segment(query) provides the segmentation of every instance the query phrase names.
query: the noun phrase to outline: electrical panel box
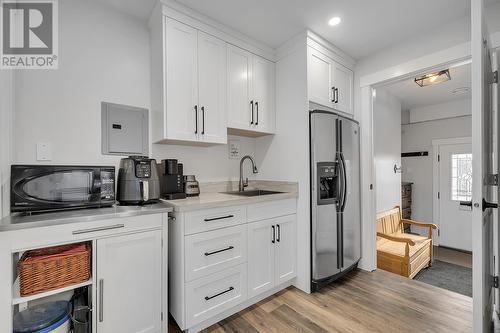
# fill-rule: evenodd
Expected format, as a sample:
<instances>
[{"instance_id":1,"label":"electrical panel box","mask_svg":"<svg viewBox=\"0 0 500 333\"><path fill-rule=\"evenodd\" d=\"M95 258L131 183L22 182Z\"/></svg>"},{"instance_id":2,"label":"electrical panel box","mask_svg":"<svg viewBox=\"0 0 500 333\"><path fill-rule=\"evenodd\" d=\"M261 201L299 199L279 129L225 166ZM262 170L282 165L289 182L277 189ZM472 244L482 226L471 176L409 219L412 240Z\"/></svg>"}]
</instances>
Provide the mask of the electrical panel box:
<instances>
[{"instance_id":1,"label":"electrical panel box","mask_svg":"<svg viewBox=\"0 0 500 333\"><path fill-rule=\"evenodd\" d=\"M101 102L102 154L109 155L126 155L124 156L135 155L148 156L149 146L149 136L148 113L147 109L117 104Z\"/></svg>"}]
</instances>

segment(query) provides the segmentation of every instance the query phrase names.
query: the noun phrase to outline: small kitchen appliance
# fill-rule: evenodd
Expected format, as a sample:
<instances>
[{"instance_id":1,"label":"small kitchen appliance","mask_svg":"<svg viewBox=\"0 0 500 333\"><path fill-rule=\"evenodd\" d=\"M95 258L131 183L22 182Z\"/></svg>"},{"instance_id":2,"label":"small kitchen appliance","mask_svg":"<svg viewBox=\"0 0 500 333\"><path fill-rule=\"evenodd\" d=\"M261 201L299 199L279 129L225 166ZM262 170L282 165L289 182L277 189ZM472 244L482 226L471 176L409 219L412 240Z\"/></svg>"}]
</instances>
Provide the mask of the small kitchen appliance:
<instances>
[{"instance_id":1,"label":"small kitchen appliance","mask_svg":"<svg viewBox=\"0 0 500 333\"><path fill-rule=\"evenodd\" d=\"M178 162L178 160L174 159L166 159L161 162L158 166L158 171L160 179L160 187L161 197L168 200L178 199L182 199L186 198L186 193L184 192L183 175L183 164Z\"/></svg>"},{"instance_id":2,"label":"small kitchen appliance","mask_svg":"<svg viewBox=\"0 0 500 333\"><path fill-rule=\"evenodd\" d=\"M184 177L184 190L187 197L189 197L198 196L200 193L199 184L194 175L187 175L185 176Z\"/></svg>"},{"instance_id":3,"label":"small kitchen appliance","mask_svg":"<svg viewBox=\"0 0 500 333\"><path fill-rule=\"evenodd\" d=\"M121 159L120 164L118 178L117 198L121 205L140 205L158 202L160 197L160 184L155 159L149 159L148 157L140 156L129 156L131 157Z\"/></svg>"},{"instance_id":4,"label":"small kitchen appliance","mask_svg":"<svg viewBox=\"0 0 500 333\"><path fill-rule=\"evenodd\" d=\"M48 211L111 206L115 203L115 167L111 166L45 165L11 165L11 191L10 196L11 212L17 212L28 213Z\"/></svg>"}]
</instances>

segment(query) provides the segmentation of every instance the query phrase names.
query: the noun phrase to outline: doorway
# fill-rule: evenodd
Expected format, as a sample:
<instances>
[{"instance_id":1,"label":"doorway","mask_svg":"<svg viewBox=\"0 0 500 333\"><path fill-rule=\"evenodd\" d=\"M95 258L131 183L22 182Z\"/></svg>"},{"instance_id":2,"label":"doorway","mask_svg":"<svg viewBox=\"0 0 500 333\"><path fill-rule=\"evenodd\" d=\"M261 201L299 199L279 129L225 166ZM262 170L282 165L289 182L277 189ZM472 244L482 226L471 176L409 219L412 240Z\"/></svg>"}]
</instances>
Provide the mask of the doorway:
<instances>
[{"instance_id":1,"label":"doorway","mask_svg":"<svg viewBox=\"0 0 500 333\"><path fill-rule=\"evenodd\" d=\"M397 206L400 212L401 230L392 231L396 237L415 240L415 245L410 244L409 258L412 269L406 273L397 273L435 286L472 297L472 245L471 208L459 204L463 201L470 201L472 194L472 156L471 137L472 133L471 64L460 62L428 72L418 73L411 77L376 86L373 95L373 116L376 212L380 217ZM387 244L387 239L377 233L377 247L381 252L381 259L377 261L377 267L392 270L391 266L385 263L385 252L395 253L393 246L403 249L403 244ZM417 78L445 71L448 78L439 83L419 86ZM427 251L423 243L431 244L428 259L422 253ZM419 223L433 224L438 227L433 230ZM377 219L377 225L383 220Z\"/></svg>"}]
</instances>

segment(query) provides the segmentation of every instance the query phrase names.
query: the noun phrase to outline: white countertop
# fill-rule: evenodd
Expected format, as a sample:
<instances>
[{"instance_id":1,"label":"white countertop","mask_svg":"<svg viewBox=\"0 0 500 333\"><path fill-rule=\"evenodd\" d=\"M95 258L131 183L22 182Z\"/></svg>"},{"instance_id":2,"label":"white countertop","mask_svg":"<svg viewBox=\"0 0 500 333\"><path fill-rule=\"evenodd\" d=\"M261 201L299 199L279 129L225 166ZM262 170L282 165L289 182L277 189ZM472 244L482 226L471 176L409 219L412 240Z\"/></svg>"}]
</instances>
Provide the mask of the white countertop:
<instances>
[{"instance_id":1,"label":"white countertop","mask_svg":"<svg viewBox=\"0 0 500 333\"><path fill-rule=\"evenodd\" d=\"M297 183L281 182L272 182L254 181L248 189L244 191L250 191L254 188L284 192L282 193L272 194L249 197L232 194L220 193L229 190L234 190L234 188L219 188L220 192L210 191L204 191L202 186L200 196L185 198L187 199L166 200L162 199L161 201L171 207L177 212L191 211L195 210L211 208L224 207L236 205L244 205L262 202L281 200L294 198L298 198ZM215 185L209 185L213 187Z\"/></svg>"},{"instance_id":2,"label":"white countertop","mask_svg":"<svg viewBox=\"0 0 500 333\"><path fill-rule=\"evenodd\" d=\"M117 205L105 208L93 208L73 210L49 213L44 213L29 215L11 215L0 220L0 232L49 226L66 224L84 222L88 222L100 220L143 215L150 214L167 213L173 210L171 206L160 202L160 203L141 206L123 206Z\"/></svg>"}]
</instances>

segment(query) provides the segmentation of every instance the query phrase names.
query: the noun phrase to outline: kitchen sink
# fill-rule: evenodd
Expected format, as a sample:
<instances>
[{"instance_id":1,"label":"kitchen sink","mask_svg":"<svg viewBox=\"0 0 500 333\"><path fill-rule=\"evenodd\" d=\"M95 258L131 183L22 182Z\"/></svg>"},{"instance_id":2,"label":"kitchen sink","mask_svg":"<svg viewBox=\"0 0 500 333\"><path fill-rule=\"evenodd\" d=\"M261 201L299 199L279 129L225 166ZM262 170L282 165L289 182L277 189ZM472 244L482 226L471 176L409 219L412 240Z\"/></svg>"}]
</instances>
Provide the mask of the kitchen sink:
<instances>
[{"instance_id":1,"label":"kitchen sink","mask_svg":"<svg viewBox=\"0 0 500 333\"><path fill-rule=\"evenodd\" d=\"M275 194L286 193L284 192L275 191L267 190L263 190L255 189L257 190L239 191L235 191L223 192L221 193L228 194L242 196L250 197Z\"/></svg>"}]
</instances>

